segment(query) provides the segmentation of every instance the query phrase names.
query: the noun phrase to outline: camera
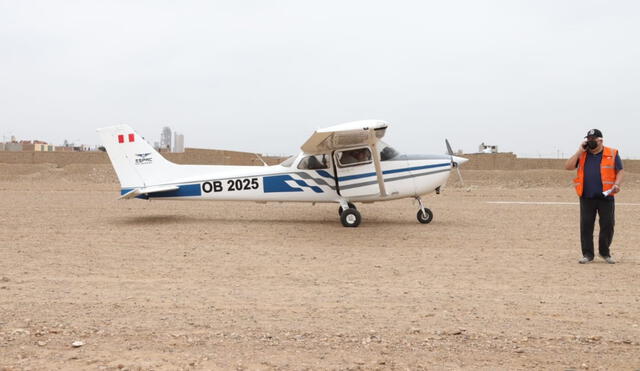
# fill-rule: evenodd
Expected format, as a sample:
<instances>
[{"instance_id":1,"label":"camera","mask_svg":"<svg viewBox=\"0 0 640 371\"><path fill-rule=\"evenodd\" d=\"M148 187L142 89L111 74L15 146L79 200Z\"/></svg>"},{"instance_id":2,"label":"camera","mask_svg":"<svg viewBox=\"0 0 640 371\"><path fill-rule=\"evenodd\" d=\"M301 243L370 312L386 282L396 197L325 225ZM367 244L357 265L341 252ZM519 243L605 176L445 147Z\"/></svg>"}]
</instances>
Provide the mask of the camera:
<instances>
[{"instance_id":1,"label":"camera","mask_svg":"<svg viewBox=\"0 0 640 371\"><path fill-rule=\"evenodd\" d=\"M588 149L594 149L598 147L598 142L594 140L588 140L582 145L583 149L587 150Z\"/></svg>"}]
</instances>

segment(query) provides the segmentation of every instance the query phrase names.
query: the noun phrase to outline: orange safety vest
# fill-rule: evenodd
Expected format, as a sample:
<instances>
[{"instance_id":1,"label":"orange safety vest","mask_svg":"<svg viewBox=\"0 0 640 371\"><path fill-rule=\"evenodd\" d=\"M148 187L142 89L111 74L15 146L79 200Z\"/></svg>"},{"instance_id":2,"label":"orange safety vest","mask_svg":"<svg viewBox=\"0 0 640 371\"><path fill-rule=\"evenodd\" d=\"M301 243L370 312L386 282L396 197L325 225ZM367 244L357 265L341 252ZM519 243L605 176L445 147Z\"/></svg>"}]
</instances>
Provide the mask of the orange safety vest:
<instances>
[{"instance_id":1,"label":"orange safety vest","mask_svg":"<svg viewBox=\"0 0 640 371\"><path fill-rule=\"evenodd\" d=\"M600 170L603 189L603 192L610 190L613 186L615 182L617 172L615 168L615 161L618 152L616 148L604 147L602 157ZM584 186L584 166L586 161L587 153L586 151L580 156L577 171L577 176L574 180L575 189L579 197L582 197ZM616 194L612 193L613 197Z\"/></svg>"}]
</instances>

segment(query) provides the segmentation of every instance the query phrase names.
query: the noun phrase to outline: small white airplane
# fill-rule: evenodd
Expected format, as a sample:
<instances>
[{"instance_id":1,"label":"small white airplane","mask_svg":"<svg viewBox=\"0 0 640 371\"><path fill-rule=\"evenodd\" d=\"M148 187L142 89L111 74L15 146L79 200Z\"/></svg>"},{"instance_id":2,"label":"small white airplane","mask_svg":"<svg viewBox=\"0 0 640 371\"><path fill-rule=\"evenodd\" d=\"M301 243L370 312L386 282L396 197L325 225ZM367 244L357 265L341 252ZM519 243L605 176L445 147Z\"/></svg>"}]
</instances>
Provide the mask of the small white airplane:
<instances>
[{"instance_id":1,"label":"small white airplane","mask_svg":"<svg viewBox=\"0 0 640 371\"><path fill-rule=\"evenodd\" d=\"M456 168L468 159L454 156L447 140L448 155L402 155L382 141L389 124L383 121L365 120L342 124L318 130L303 144L301 153L273 166L178 165L167 160L128 125L118 125L97 130L112 163L121 185L121 199L208 200L242 200L260 202L311 202L338 203L341 223L346 227L357 227L361 222L361 216L353 202L371 203L411 197L416 199L420 206L417 216L419 223L428 224L433 218L433 212L424 206L420 196L434 191L438 194L447 181L452 168Z\"/></svg>"}]
</instances>

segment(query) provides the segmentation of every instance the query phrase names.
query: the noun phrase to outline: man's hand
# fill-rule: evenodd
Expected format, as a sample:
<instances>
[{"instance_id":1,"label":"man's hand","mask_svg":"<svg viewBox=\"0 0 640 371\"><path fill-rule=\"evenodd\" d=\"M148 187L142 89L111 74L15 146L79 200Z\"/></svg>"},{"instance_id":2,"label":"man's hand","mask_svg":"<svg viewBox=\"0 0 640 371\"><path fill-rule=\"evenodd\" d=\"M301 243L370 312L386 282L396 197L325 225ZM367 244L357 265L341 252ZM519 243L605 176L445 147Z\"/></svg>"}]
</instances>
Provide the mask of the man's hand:
<instances>
[{"instance_id":1,"label":"man's hand","mask_svg":"<svg viewBox=\"0 0 640 371\"><path fill-rule=\"evenodd\" d=\"M586 145L587 141L586 139L582 141L579 147L579 151L577 152L585 152L587 147Z\"/></svg>"},{"instance_id":2,"label":"man's hand","mask_svg":"<svg viewBox=\"0 0 640 371\"><path fill-rule=\"evenodd\" d=\"M615 193L613 194L620 192L621 189L619 185L615 184L614 184L612 188L612 193Z\"/></svg>"},{"instance_id":3,"label":"man's hand","mask_svg":"<svg viewBox=\"0 0 640 371\"><path fill-rule=\"evenodd\" d=\"M580 144L577 152L570 157L565 163L565 169L568 170L574 170L577 168L579 159L583 154L586 150L586 145L587 141L585 138Z\"/></svg>"}]
</instances>

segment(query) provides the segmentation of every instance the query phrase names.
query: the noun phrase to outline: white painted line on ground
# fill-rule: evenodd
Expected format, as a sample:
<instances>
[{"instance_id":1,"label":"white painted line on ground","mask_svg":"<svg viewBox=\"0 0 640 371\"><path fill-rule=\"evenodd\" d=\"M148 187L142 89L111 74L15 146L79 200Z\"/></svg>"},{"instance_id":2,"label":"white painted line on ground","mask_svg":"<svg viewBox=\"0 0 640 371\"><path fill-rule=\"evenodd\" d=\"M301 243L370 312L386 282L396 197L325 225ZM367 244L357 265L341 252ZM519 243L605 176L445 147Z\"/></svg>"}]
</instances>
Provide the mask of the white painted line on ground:
<instances>
[{"instance_id":1,"label":"white painted line on ground","mask_svg":"<svg viewBox=\"0 0 640 371\"><path fill-rule=\"evenodd\" d=\"M531 201L530 202L524 201L488 201L485 203L492 204L507 204L530 205L579 205L579 202L553 202ZM616 202L616 206L620 205L625 206L640 206L640 203L620 203Z\"/></svg>"},{"instance_id":2,"label":"white painted line on ground","mask_svg":"<svg viewBox=\"0 0 640 371\"><path fill-rule=\"evenodd\" d=\"M492 204L511 204L532 205L577 205L580 203L574 202L539 202L511 201L489 201L485 203Z\"/></svg>"}]
</instances>

